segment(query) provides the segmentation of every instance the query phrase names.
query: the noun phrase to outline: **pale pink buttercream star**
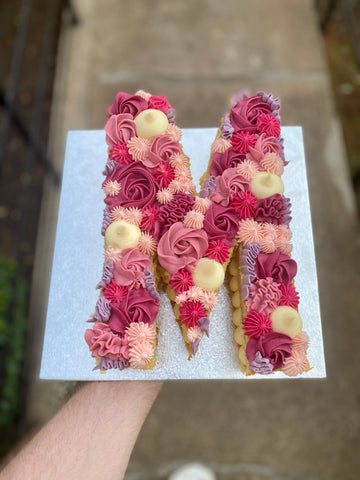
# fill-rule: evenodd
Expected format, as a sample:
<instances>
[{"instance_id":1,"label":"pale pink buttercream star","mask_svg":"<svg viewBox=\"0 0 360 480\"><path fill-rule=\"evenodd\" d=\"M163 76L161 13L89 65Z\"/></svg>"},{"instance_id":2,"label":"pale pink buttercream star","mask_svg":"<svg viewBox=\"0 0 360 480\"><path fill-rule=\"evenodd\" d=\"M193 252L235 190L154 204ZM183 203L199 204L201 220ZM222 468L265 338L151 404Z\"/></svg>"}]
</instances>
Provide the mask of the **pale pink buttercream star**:
<instances>
[{"instance_id":1,"label":"pale pink buttercream star","mask_svg":"<svg viewBox=\"0 0 360 480\"><path fill-rule=\"evenodd\" d=\"M183 165L187 165L187 163L186 159L183 155L179 153L175 153L170 156L169 161L170 165L174 168L177 166Z\"/></svg>"},{"instance_id":2,"label":"pale pink buttercream star","mask_svg":"<svg viewBox=\"0 0 360 480\"><path fill-rule=\"evenodd\" d=\"M139 226L140 226L141 221L143 216L143 213L138 208L134 207L130 207L125 210L125 220L134 225Z\"/></svg>"},{"instance_id":3,"label":"pale pink buttercream star","mask_svg":"<svg viewBox=\"0 0 360 480\"><path fill-rule=\"evenodd\" d=\"M143 138L134 136L129 140L127 144L128 150L130 154L135 161L143 161L148 155L151 143L150 140Z\"/></svg>"},{"instance_id":4,"label":"pale pink buttercream star","mask_svg":"<svg viewBox=\"0 0 360 480\"><path fill-rule=\"evenodd\" d=\"M178 142L180 141L182 136L182 132L180 128L175 125L171 124L169 124L165 133L170 139L170 140Z\"/></svg>"},{"instance_id":5,"label":"pale pink buttercream star","mask_svg":"<svg viewBox=\"0 0 360 480\"><path fill-rule=\"evenodd\" d=\"M113 221L115 221L124 220L126 216L126 209L120 206L115 206L110 212L110 216Z\"/></svg>"},{"instance_id":6,"label":"pale pink buttercream star","mask_svg":"<svg viewBox=\"0 0 360 480\"><path fill-rule=\"evenodd\" d=\"M151 94L151 93L146 92L142 90L139 90L134 94L139 96L141 97L145 100L148 101L152 95Z\"/></svg>"},{"instance_id":7,"label":"pale pink buttercream star","mask_svg":"<svg viewBox=\"0 0 360 480\"><path fill-rule=\"evenodd\" d=\"M173 191L172 191L168 188L157 191L157 199L161 204L165 204L169 202L173 199Z\"/></svg>"},{"instance_id":8,"label":"pale pink buttercream star","mask_svg":"<svg viewBox=\"0 0 360 480\"><path fill-rule=\"evenodd\" d=\"M283 161L280 156L279 156L272 152L268 152L261 161L261 165L265 168L265 170L273 174L280 176L283 174L284 169L284 165Z\"/></svg>"},{"instance_id":9,"label":"pale pink buttercream star","mask_svg":"<svg viewBox=\"0 0 360 480\"><path fill-rule=\"evenodd\" d=\"M110 260L114 263L115 263L120 260L121 256L121 251L120 251L114 247L110 246L105 250L105 258L106 260Z\"/></svg>"},{"instance_id":10,"label":"pale pink buttercream star","mask_svg":"<svg viewBox=\"0 0 360 480\"><path fill-rule=\"evenodd\" d=\"M187 337L190 343L192 343L196 341L197 339L201 339L203 335L203 333L199 327L197 326L193 327L190 327L187 331Z\"/></svg>"},{"instance_id":11,"label":"pale pink buttercream star","mask_svg":"<svg viewBox=\"0 0 360 480\"><path fill-rule=\"evenodd\" d=\"M212 202L209 197L203 198L197 196L195 197L194 210L204 214L208 210L212 203Z\"/></svg>"},{"instance_id":12,"label":"pale pink buttercream star","mask_svg":"<svg viewBox=\"0 0 360 480\"><path fill-rule=\"evenodd\" d=\"M236 167L238 173L248 180L251 181L259 171L259 167L258 166L254 161L246 159Z\"/></svg>"},{"instance_id":13,"label":"pale pink buttercream star","mask_svg":"<svg viewBox=\"0 0 360 480\"><path fill-rule=\"evenodd\" d=\"M215 139L211 146L211 152L214 153L224 153L225 151L231 147L231 142L229 139L225 139L221 137Z\"/></svg>"},{"instance_id":14,"label":"pale pink buttercream star","mask_svg":"<svg viewBox=\"0 0 360 480\"><path fill-rule=\"evenodd\" d=\"M236 238L241 242L246 244L247 243L259 242L262 236L261 227L259 223L252 219L246 219L239 222L239 230Z\"/></svg>"},{"instance_id":15,"label":"pale pink buttercream star","mask_svg":"<svg viewBox=\"0 0 360 480\"><path fill-rule=\"evenodd\" d=\"M141 252L145 254L150 256L156 252L157 247L157 243L153 237L147 232L142 232L138 243L138 247Z\"/></svg>"},{"instance_id":16,"label":"pale pink buttercream star","mask_svg":"<svg viewBox=\"0 0 360 480\"><path fill-rule=\"evenodd\" d=\"M204 219L204 215L203 213L192 210L188 212L187 212L184 218L183 222L185 227L190 228L201 229L203 226Z\"/></svg>"},{"instance_id":17,"label":"pale pink buttercream star","mask_svg":"<svg viewBox=\"0 0 360 480\"><path fill-rule=\"evenodd\" d=\"M116 181L109 180L104 184L103 189L104 193L108 196L116 196L119 192L121 188L121 184L120 184Z\"/></svg>"},{"instance_id":18,"label":"pale pink buttercream star","mask_svg":"<svg viewBox=\"0 0 360 480\"><path fill-rule=\"evenodd\" d=\"M202 295L201 296L200 301L204 306L207 310L212 310L217 305L218 299L217 294L216 292L212 290L207 290L209 291L203 291Z\"/></svg>"}]
</instances>

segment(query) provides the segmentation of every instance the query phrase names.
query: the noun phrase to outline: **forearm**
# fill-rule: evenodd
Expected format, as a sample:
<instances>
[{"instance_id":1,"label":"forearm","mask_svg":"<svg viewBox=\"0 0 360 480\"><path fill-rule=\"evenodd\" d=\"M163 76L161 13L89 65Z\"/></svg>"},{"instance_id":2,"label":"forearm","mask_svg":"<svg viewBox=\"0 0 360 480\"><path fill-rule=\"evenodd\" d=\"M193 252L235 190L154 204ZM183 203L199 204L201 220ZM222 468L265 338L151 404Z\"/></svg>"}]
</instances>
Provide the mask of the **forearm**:
<instances>
[{"instance_id":1,"label":"forearm","mask_svg":"<svg viewBox=\"0 0 360 480\"><path fill-rule=\"evenodd\" d=\"M52 478L63 479L89 480L102 478L118 480L123 477L135 442L145 419L161 387L162 382L91 382L83 386L20 453L0 475L1 480L22 478L39 480Z\"/></svg>"}]
</instances>

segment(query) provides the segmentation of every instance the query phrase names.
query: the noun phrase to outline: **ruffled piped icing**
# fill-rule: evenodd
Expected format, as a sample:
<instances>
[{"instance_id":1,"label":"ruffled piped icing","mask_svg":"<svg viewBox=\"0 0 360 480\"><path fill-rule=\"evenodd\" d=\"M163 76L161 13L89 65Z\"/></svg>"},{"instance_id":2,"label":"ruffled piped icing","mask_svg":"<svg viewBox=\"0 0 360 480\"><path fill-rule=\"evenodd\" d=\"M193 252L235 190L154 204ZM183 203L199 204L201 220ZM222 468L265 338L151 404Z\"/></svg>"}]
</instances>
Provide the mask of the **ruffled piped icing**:
<instances>
[{"instance_id":1,"label":"ruffled piped icing","mask_svg":"<svg viewBox=\"0 0 360 480\"><path fill-rule=\"evenodd\" d=\"M85 339L93 356L98 358L95 370L103 371L113 368L121 370L125 368L152 368L155 363L155 352L157 340L156 319L159 308L157 261L158 240L175 222L172 216L169 222L169 212L175 212L175 219L182 221L187 212L193 209L194 199L191 193L194 187L187 169L188 162L179 143L182 133L175 123L174 110L165 97L155 96L141 90L134 95L120 91L108 109L108 117L104 128L106 142L108 146L108 157L103 173L105 177L102 186L105 196L105 206L101 231L105 238L104 252L105 260L102 277L96 288L101 291L94 312L89 321L95 324L85 332ZM202 245L197 255L189 251L187 267L207 248L207 242L200 239L193 248L196 253L199 241ZM209 205L202 205L204 212ZM198 216L204 213L193 212Z\"/></svg>"},{"instance_id":2,"label":"ruffled piped icing","mask_svg":"<svg viewBox=\"0 0 360 480\"><path fill-rule=\"evenodd\" d=\"M284 153L284 142L281 136L280 117L280 100L271 94L260 91L251 97L248 92L242 92L234 97L230 111L224 118L212 147L209 169L202 179L203 188L199 195L213 202L204 217L204 227L209 237L208 254L222 263L229 273L228 286L233 307L233 321L236 326L235 339L239 348L238 354L242 371L248 375L257 374L267 375L280 368L288 376L297 375L310 368L306 358L309 338L303 330L292 339L285 332L297 332L301 321L297 311L299 304L299 295L293 282L297 272L297 263L290 257L292 250L290 223L291 219L291 200L283 195L284 187L281 176L287 163ZM215 246L214 240L223 242L231 250L229 258L222 256L221 244ZM231 212L225 212L219 222L220 208L230 208ZM216 228L222 223L222 235ZM290 323L295 321L294 328L289 328ZM273 324L276 318L276 329Z\"/></svg>"},{"instance_id":3,"label":"ruffled piped icing","mask_svg":"<svg viewBox=\"0 0 360 480\"><path fill-rule=\"evenodd\" d=\"M291 201L283 195L284 187L281 176L286 165L279 113L280 101L271 94L259 92L251 98L246 91L234 97L230 112L223 119L218 134L211 147L211 161L199 195L195 195L188 162L180 146L181 131L175 124L174 110L166 98L139 91L134 96L121 91L108 110L108 118L105 128L109 157L103 173L106 177L102 185L106 197L102 233L105 237L105 263L102 278L98 285L100 296L90 321L95 322L93 328L86 331L85 338L93 355L99 360L95 369L152 368L155 362L156 332L156 317L159 309L158 276L164 281L191 357L198 351L204 333L209 336L211 328L210 313L217 303L217 293L229 269L228 287L230 291L241 369L248 375L256 373L266 375L280 369L288 376L295 376L310 368L306 356L309 340L307 334L301 330L302 322L298 313L299 295L294 286L297 264L291 257Z\"/></svg>"}]
</instances>

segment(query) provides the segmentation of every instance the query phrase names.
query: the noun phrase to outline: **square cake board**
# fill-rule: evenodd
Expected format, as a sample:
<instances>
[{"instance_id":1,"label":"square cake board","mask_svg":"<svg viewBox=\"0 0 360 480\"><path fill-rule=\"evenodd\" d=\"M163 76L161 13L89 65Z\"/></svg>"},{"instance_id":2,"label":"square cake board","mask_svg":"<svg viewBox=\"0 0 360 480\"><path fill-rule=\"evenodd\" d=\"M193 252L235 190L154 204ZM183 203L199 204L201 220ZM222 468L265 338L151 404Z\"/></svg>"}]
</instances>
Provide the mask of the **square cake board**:
<instances>
[{"instance_id":1,"label":"square cake board","mask_svg":"<svg viewBox=\"0 0 360 480\"><path fill-rule=\"evenodd\" d=\"M259 379L289 378L280 371L268 376L254 375L247 377L240 371L236 344L233 337L232 308L227 290L224 285L220 288L218 306L210 313L210 338L203 337L196 355L189 362L187 350L167 296L162 292L157 324L159 331L154 370L137 370L129 368L122 370L109 370L104 374L93 370L95 364L84 338L84 331L93 324L86 323L94 309L99 293L95 288L102 275L104 254L103 249L104 237L100 234L104 204L104 196L101 186L103 179L102 173L107 157L107 151L104 130L96 131L68 131L56 237L51 278L40 378L58 380L133 380L180 379ZM285 196L290 197L292 205L292 219L290 226L293 233L293 256L299 267L294 283L300 295L299 312L303 321L303 329L310 337L308 357L312 369L299 377L304 378L322 378L326 376L310 209L302 133L301 127L282 127L285 149L285 157L289 162L282 177L285 185ZM208 165L210 146L215 137L217 128L183 129L182 143L184 151L191 159L191 171L196 188L200 191L199 180Z\"/></svg>"}]
</instances>

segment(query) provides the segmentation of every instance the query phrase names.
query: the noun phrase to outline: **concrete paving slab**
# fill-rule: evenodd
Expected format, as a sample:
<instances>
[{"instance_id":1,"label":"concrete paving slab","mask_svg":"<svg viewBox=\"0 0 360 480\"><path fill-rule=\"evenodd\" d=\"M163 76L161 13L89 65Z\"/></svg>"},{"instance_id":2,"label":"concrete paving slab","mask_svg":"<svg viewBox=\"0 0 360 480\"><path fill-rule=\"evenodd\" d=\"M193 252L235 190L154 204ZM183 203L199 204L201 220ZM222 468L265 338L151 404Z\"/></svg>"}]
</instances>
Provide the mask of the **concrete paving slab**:
<instances>
[{"instance_id":1,"label":"concrete paving slab","mask_svg":"<svg viewBox=\"0 0 360 480\"><path fill-rule=\"evenodd\" d=\"M359 357L358 340L360 332L358 317L360 311L359 280L360 260L353 201L340 129L334 108L321 39L317 30L313 3L309 0L275 0L271 2L256 0L218 2L214 0L185 1L129 2L113 0L98 2L83 0L74 3L82 22L75 28L64 27L52 122L51 151L57 165L61 168L66 131L70 129L102 128L105 120L105 110L118 90L135 91L139 88L167 96L176 108L179 126L216 126L230 94L247 87L271 91L282 99L282 120L285 125L301 124L304 129L322 312L328 379L324 381L303 380L244 384L240 382L168 382L148 418L134 451L127 475L127 479L164 478L180 463L199 460L213 466L219 479L356 479L360 470L359 447L360 416ZM34 278L32 313L36 338L41 338L49 274L56 216L57 193L48 188L45 194ZM28 418L30 423L43 422L54 411L46 403L52 384L33 381L29 399ZM39 342L34 341L33 352L39 356Z\"/></svg>"}]
</instances>

